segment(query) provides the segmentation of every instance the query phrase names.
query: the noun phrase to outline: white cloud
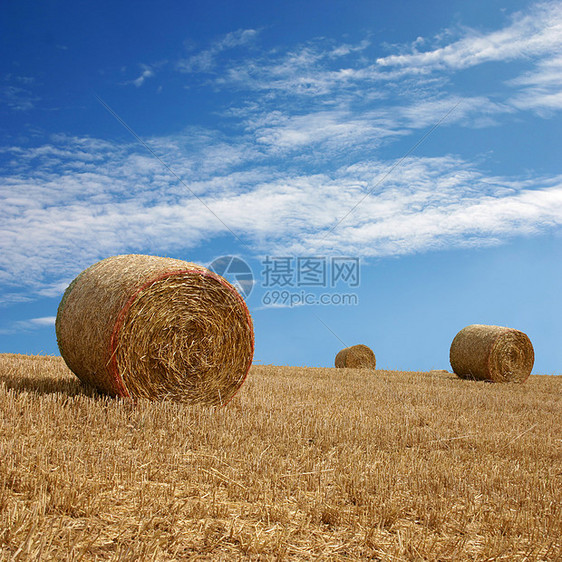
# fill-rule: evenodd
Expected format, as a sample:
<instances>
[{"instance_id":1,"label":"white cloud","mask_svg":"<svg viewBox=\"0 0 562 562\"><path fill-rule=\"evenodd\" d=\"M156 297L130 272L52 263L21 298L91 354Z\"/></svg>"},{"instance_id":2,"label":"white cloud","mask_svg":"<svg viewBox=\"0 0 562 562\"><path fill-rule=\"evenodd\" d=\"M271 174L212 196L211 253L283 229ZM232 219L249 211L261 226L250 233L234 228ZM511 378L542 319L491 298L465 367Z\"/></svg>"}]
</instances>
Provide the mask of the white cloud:
<instances>
[{"instance_id":1,"label":"white cloud","mask_svg":"<svg viewBox=\"0 0 562 562\"><path fill-rule=\"evenodd\" d=\"M243 159L256 157L245 145L231 147L238 155L221 173L195 172L182 161L188 154L196 161L201 154L181 150L186 138L159 139L159 145L176 146L169 164L182 169L186 182L196 188L205 206L169 175L158 170L159 163L120 145L108 156L104 143L67 138L40 153L49 155L44 168L34 166L1 179L0 283L49 296L60 295L70 279L90 263L112 254L135 251L168 254L196 247L232 230L257 254L287 252L306 254L337 252L367 257L394 255L458 245L495 243L513 235L528 235L562 225L562 177L517 179L490 176L457 157L407 158L378 186L394 162L364 159L355 165L337 165L316 174L298 168L286 170L282 161L267 160L268 166L237 169ZM77 147L88 145L102 147L91 154L97 170L85 173L73 164L88 162ZM74 163L49 167L49 157L59 161L60 152L78 155ZM200 151L211 152L212 144L202 144ZM332 231L339 218L345 219ZM346 216L363 199L360 205Z\"/></svg>"},{"instance_id":2,"label":"white cloud","mask_svg":"<svg viewBox=\"0 0 562 562\"><path fill-rule=\"evenodd\" d=\"M557 24L557 4L544 4L527 15L517 15L506 29L478 36L473 33L431 52L402 55L378 65L368 59L370 43L338 44L323 39L283 51L263 52L254 59L218 56L224 51L252 43L258 32L244 29L224 36L209 48L183 61L183 71L215 72L214 84L254 89L251 101L224 114L230 134L194 127L175 135L145 140L173 171L173 175L137 143L116 143L85 137L53 136L42 145L0 147L5 164L0 177L0 285L46 296L59 296L73 276L93 262L107 255L128 252L167 254L198 248L232 231L256 253L295 252L302 254L339 252L364 256L388 256L450 246L498 243L510 236L531 234L562 225L562 182L560 177L501 177L492 175L447 152L424 158L411 156L403 160L383 159L381 147L416 132L410 146L439 121L441 126L478 127L495 125L518 110L549 111L560 109L562 54L555 54L562 41L553 32ZM520 55L528 46L536 60L527 60L524 69L519 65L506 93L476 92L462 96L447 82L432 82L426 72L435 68L456 69L485 60L506 60ZM156 66L150 65L136 80L142 85ZM419 38L414 48L428 44Z\"/></svg>"},{"instance_id":3,"label":"white cloud","mask_svg":"<svg viewBox=\"0 0 562 562\"><path fill-rule=\"evenodd\" d=\"M4 307L19 303L28 302L32 299L28 296L16 293L10 293L4 292L0 297L0 307Z\"/></svg>"},{"instance_id":4,"label":"white cloud","mask_svg":"<svg viewBox=\"0 0 562 562\"><path fill-rule=\"evenodd\" d=\"M550 59L562 55L562 2L553 1L539 3L513 15L502 29L484 32L464 29L463 36L455 40L452 30L446 30L434 38L441 46L418 51L432 42L419 36L410 46L410 51L377 58L376 48L368 38L352 43L341 43L325 38L317 38L300 45L270 49L232 49L253 46L260 33L254 29L241 29L224 35L208 47L175 63L175 69L189 74L189 88L198 73L204 73L202 86L253 91L252 100L241 107L229 109L231 118L236 112L250 121L264 121L263 128L255 133L258 142L281 151L292 146L305 146L309 138L327 139L333 135L342 140L355 134L370 141L399 134L395 129L389 135L376 123L377 117L374 107L378 105L403 127L430 127L445 114L444 107L449 100L462 98L463 102L455 112L455 120L466 126L483 128L497 125L499 116L521 110L545 111L560 109L561 99L558 84L524 83L524 78L542 80L556 71ZM487 62L506 62L519 60L518 73L524 65L531 69L518 80L508 80L501 83L475 84L482 91L464 95L455 90L453 78L456 71ZM141 65L143 72L133 83L140 85L151 76L157 64ZM270 113L281 116L277 123L265 123ZM505 93L505 85L520 90ZM228 50L228 57L219 55Z\"/></svg>"},{"instance_id":5,"label":"white cloud","mask_svg":"<svg viewBox=\"0 0 562 562\"><path fill-rule=\"evenodd\" d=\"M11 334L30 331L47 327L50 327L54 328L56 317L54 316L49 316L47 317L40 317L27 320L16 321L10 326L6 328L0 329L0 334Z\"/></svg>"},{"instance_id":6,"label":"white cloud","mask_svg":"<svg viewBox=\"0 0 562 562\"><path fill-rule=\"evenodd\" d=\"M387 109L403 127L418 129L428 128L439 122L441 126L460 124L470 127L478 127L481 120L487 118L491 119L502 114L514 112L509 105L496 102L485 96L454 96L441 96L435 99L422 99L416 102ZM493 121L488 121L488 124L493 124Z\"/></svg>"},{"instance_id":7,"label":"white cloud","mask_svg":"<svg viewBox=\"0 0 562 562\"><path fill-rule=\"evenodd\" d=\"M40 98L32 94L28 89L12 85L0 85L0 104L4 104L11 109L18 111L27 111L33 109Z\"/></svg>"},{"instance_id":8,"label":"white cloud","mask_svg":"<svg viewBox=\"0 0 562 562\"><path fill-rule=\"evenodd\" d=\"M510 103L518 109L529 110L533 110L543 115L555 110L562 110L562 52L559 55L540 61L535 69L522 75L517 78L510 81L511 85L522 87L520 92L511 98Z\"/></svg>"},{"instance_id":9,"label":"white cloud","mask_svg":"<svg viewBox=\"0 0 562 562\"><path fill-rule=\"evenodd\" d=\"M195 72L210 72L215 66L217 56L224 51L248 44L254 40L259 31L252 29L241 29L227 34L217 41L207 49L202 51L187 58L179 60L176 67L181 71L190 73Z\"/></svg>"},{"instance_id":10,"label":"white cloud","mask_svg":"<svg viewBox=\"0 0 562 562\"><path fill-rule=\"evenodd\" d=\"M267 153L280 155L298 152L299 159L306 159L308 151L315 162L323 162L344 154L349 158L352 154L361 153L362 157L367 153L373 154L382 144L410 134L414 130L431 128L437 124L441 127L456 125L476 128L495 125L495 120L501 116L515 111L511 105L495 102L484 96L465 97L457 96L441 96L436 98L422 99L402 104L383 104L372 109L352 108L350 104L343 104L339 107L331 107L299 114L278 110L260 113L254 108L254 114L246 119L246 128L260 148Z\"/></svg>"},{"instance_id":11,"label":"white cloud","mask_svg":"<svg viewBox=\"0 0 562 562\"><path fill-rule=\"evenodd\" d=\"M0 105L4 105L10 109L19 112L28 111L35 108L37 104L41 99L33 92L32 88L36 82L36 78L29 76L21 76L10 73L6 73L0 79Z\"/></svg>"},{"instance_id":12,"label":"white cloud","mask_svg":"<svg viewBox=\"0 0 562 562\"><path fill-rule=\"evenodd\" d=\"M145 65L142 65L143 69L142 73L134 80L131 82L137 87L138 87L142 86L147 79L153 77L155 73L154 73L153 69Z\"/></svg>"},{"instance_id":13,"label":"white cloud","mask_svg":"<svg viewBox=\"0 0 562 562\"><path fill-rule=\"evenodd\" d=\"M252 29L241 29L227 34L218 42L217 42L213 48L217 51L221 51L239 46L245 45L254 40L259 31Z\"/></svg>"},{"instance_id":14,"label":"white cloud","mask_svg":"<svg viewBox=\"0 0 562 562\"><path fill-rule=\"evenodd\" d=\"M335 150L345 150L352 146L363 145L368 142L378 142L384 138L399 135L400 131L390 125L382 116L354 114L349 110L341 108L300 115L288 115L275 111L256 120L251 124L253 129L256 142L262 145L266 145L276 151L295 150L321 143L327 156Z\"/></svg>"},{"instance_id":15,"label":"white cloud","mask_svg":"<svg viewBox=\"0 0 562 562\"><path fill-rule=\"evenodd\" d=\"M366 39L356 45L346 44L339 45L335 47L329 52L329 56L332 58L344 57L350 54L363 51L370 46L370 41Z\"/></svg>"},{"instance_id":16,"label":"white cloud","mask_svg":"<svg viewBox=\"0 0 562 562\"><path fill-rule=\"evenodd\" d=\"M45 317L40 317L31 319L28 321L31 326L43 327L44 326L54 326L56 320L56 316L49 316Z\"/></svg>"},{"instance_id":17,"label":"white cloud","mask_svg":"<svg viewBox=\"0 0 562 562\"><path fill-rule=\"evenodd\" d=\"M214 79L213 84L218 87L236 88L260 92L265 100L278 100L279 96L301 97L305 99L313 99L337 92L355 99L367 100L389 95L369 89L357 90L358 85L374 84L378 82L386 83L404 75L402 71L397 72L382 70L371 61L367 51L371 45L370 41L365 39L355 44L339 44L322 38L289 48L282 48L263 51L255 58L246 57L229 60ZM330 100L326 98L324 102L330 104Z\"/></svg>"},{"instance_id":18,"label":"white cloud","mask_svg":"<svg viewBox=\"0 0 562 562\"><path fill-rule=\"evenodd\" d=\"M333 232L329 231L376 183L385 170L382 163L368 163L340 171L338 178L322 176L293 178L282 184L263 186L249 196L259 219L252 224L243 221L242 214L235 211L240 200L229 201L231 217L240 217L240 227L261 234L270 252L278 251L308 255L317 253L326 254L334 251L363 256L384 256L402 254L455 245L482 244L509 236L534 233L562 225L562 178L552 178L524 183L508 178L490 178L469 167L461 160L450 158L419 159L411 158L344 220Z\"/></svg>"},{"instance_id":19,"label":"white cloud","mask_svg":"<svg viewBox=\"0 0 562 562\"><path fill-rule=\"evenodd\" d=\"M529 14L518 13L513 16L511 24L500 30L487 33L470 32L464 37L445 46L428 51L418 52L414 42L412 53L392 55L376 59L380 67L398 67L413 71L421 69L461 69L492 61L503 61L547 55L562 47L562 4L557 1L538 4Z\"/></svg>"},{"instance_id":20,"label":"white cloud","mask_svg":"<svg viewBox=\"0 0 562 562\"><path fill-rule=\"evenodd\" d=\"M189 69L213 70L213 87L254 91L251 102L229 112L232 117L236 112L255 128L255 139L262 145L280 151L332 139L332 144L355 138L377 143L379 139L401 134L400 128L430 127L442 117L455 99L463 101L447 121L475 128L497 126L503 117L521 110L533 110L543 115L561 108L559 59L562 55L562 2L553 1L541 3L514 14L503 28L487 32L465 31L460 39L455 40L451 31L441 33L436 40L442 45L425 51L417 50L430 44L429 40L419 37L412 43L410 52L376 58L374 47L367 39L354 43L338 43L325 39L316 39L300 45L256 52L226 59L219 66L215 54L221 51L223 42L192 57ZM488 62L504 63L518 60L518 66L510 68L516 73L526 72L516 79L485 83L475 80L470 95L459 93L455 85L454 72Z\"/></svg>"},{"instance_id":21,"label":"white cloud","mask_svg":"<svg viewBox=\"0 0 562 562\"><path fill-rule=\"evenodd\" d=\"M452 246L483 245L501 241L510 236L535 234L549 228L562 226L562 177L555 185L539 189L525 189L506 196L481 195L476 197L467 196L466 191L456 195L447 190L437 193L432 202L423 190L406 196L397 193L381 195L365 201L364 208L355 213L364 219L358 222L356 217L349 217L330 235L316 244L316 251L324 251L333 247L344 247L348 253L352 252L360 255L381 256L405 254ZM305 237L300 245L305 247L315 243ZM370 221L364 216L370 211ZM504 186L509 186L509 181L504 181Z\"/></svg>"},{"instance_id":22,"label":"white cloud","mask_svg":"<svg viewBox=\"0 0 562 562\"><path fill-rule=\"evenodd\" d=\"M222 68L216 68L215 47L193 56L187 64L183 61L184 70L213 70L217 73L213 83L219 87L234 87L256 91L262 94L262 100L276 105L283 100L281 96L297 97L338 104L344 99L365 100L379 84L383 91L376 91L377 97L402 96L411 88L414 95L422 89L442 86L445 82L435 82L437 76L489 62L504 62L516 60L528 63L539 58L545 59L562 50L562 2L553 1L540 3L523 12L517 12L503 29L486 32L467 30L460 39L453 40L451 33L441 33L436 40L447 44L425 51L417 50L430 42L420 36L410 45L410 52L375 58L370 40L365 39L355 44L337 44L325 39L318 39L299 46L262 51L259 57L228 60ZM434 74L435 70L447 71Z\"/></svg>"}]
</instances>

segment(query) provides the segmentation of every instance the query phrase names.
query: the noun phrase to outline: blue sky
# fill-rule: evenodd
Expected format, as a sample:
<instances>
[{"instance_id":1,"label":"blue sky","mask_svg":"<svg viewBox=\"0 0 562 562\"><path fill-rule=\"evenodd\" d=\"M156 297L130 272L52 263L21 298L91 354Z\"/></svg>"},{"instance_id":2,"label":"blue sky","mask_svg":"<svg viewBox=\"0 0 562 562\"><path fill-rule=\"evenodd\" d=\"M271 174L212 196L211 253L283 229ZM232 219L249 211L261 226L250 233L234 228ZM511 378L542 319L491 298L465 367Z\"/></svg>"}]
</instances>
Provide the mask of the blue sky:
<instances>
[{"instance_id":1,"label":"blue sky","mask_svg":"<svg viewBox=\"0 0 562 562\"><path fill-rule=\"evenodd\" d=\"M562 365L561 236L562 214L562 1L335 2L124 2L120 3L4 2L0 19L0 352L58 354L53 322L63 289L82 269L105 257L126 252L165 255L206 264L221 256L237 256L251 266L256 284L247 299L256 327L256 362L329 367L342 346L363 343L373 347L380 368L419 370L448 367L449 344L460 329L473 322L506 325L526 331L536 347L535 373L560 374ZM360 285L298 286L297 263L313 256L329 270L335 257L359 260ZM292 285L265 287L265 257L290 258L294 267ZM354 304L303 304L297 300L303 293L334 302L343 295L354 295Z\"/></svg>"}]
</instances>

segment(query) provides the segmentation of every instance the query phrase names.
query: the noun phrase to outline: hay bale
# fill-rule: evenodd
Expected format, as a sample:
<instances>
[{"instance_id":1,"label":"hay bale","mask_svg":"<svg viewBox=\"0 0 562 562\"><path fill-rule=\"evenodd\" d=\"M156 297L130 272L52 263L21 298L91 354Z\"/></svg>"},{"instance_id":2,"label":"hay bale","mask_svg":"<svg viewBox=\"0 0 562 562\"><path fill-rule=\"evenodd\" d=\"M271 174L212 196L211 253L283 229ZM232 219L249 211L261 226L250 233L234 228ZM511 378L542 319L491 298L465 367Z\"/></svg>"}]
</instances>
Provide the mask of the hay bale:
<instances>
[{"instance_id":1,"label":"hay bale","mask_svg":"<svg viewBox=\"0 0 562 562\"><path fill-rule=\"evenodd\" d=\"M375 369L376 361L374 352L366 345L360 344L345 348L338 352L335 358L335 368L362 368Z\"/></svg>"},{"instance_id":2,"label":"hay bale","mask_svg":"<svg viewBox=\"0 0 562 562\"><path fill-rule=\"evenodd\" d=\"M201 266L175 259L141 255L122 255L105 259L86 269L73 281L64 294L57 313L56 326L57 340L61 354L69 368L83 381L110 395L123 397L178 400L183 402L222 405L229 401L244 382L252 362L254 343L252 320L245 303L234 287L221 277Z\"/></svg>"},{"instance_id":3,"label":"hay bale","mask_svg":"<svg viewBox=\"0 0 562 562\"><path fill-rule=\"evenodd\" d=\"M485 325L469 325L461 330L455 337L450 347L450 361L453 371L461 378L465 379L486 380L496 382L524 382L530 374L534 363L534 351L531 341L525 333L517 330L505 327Z\"/></svg>"}]
</instances>

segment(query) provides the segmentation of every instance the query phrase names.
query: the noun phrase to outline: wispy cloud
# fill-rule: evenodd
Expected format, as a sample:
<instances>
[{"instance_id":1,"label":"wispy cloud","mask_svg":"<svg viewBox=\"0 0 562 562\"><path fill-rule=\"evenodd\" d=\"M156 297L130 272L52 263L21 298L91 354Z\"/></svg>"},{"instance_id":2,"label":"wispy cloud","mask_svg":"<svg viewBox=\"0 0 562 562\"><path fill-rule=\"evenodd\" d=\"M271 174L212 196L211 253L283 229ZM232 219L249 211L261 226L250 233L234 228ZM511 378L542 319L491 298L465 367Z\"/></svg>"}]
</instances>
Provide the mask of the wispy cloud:
<instances>
[{"instance_id":1,"label":"wispy cloud","mask_svg":"<svg viewBox=\"0 0 562 562\"><path fill-rule=\"evenodd\" d=\"M6 73L0 79L0 107L3 105L13 111L20 112L24 112L34 109L41 99L34 91L34 87L36 84L36 80L34 76L19 75L11 73Z\"/></svg>"},{"instance_id":2,"label":"wispy cloud","mask_svg":"<svg viewBox=\"0 0 562 562\"><path fill-rule=\"evenodd\" d=\"M179 69L209 86L252 90L251 100L225 111L223 132L194 126L174 135L145 139L153 151L174 171L174 175L135 141L117 143L89 137L52 136L39 146L0 146L4 166L0 176L0 285L48 296L60 295L69 280L86 266L107 255L126 252L173 253L197 248L233 230L256 255L270 253L326 254L333 251L367 257L403 254L444 247L493 244L517 235L529 235L562 225L562 177L527 173L525 178L495 175L444 148L430 156L400 159L404 152L388 150L392 143L405 138L408 148L436 124L459 129L498 126L520 111L546 112L562 109L560 98L562 55L560 3L550 2L514 16L502 30L485 33L467 32L459 39L444 33L439 47L417 52L431 42L419 38L408 52L377 59L368 40L342 43L320 39L271 51L248 49L259 36L256 30L241 30L225 35L209 47L179 62ZM463 93L454 85L454 73L485 61L505 61L521 58L510 79ZM133 82L139 87L152 77L156 66L151 63ZM364 201L332 232L334 225L364 197Z\"/></svg>"},{"instance_id":3,"label":"wispy cloud","mask_svg":"<svg viewBox=\"0 0 562 562\"><path fill-rule=\"evenodd\" d=\"M285 94L309 97L325 95L337 89L345 89L359 82L381 79L386 80L382 73L369 64L365 67L365 61L356 57L350 58L346 55L356 55L368 47L370 42L363 40L357 45L335 45L324 40L319 40L287 50L276 50L264 53L258 58L235 61L228 65L220 75L216 77L215 82L218 86L228 86L265 92L269 96L277 94Z\"/></svg>"},{"instance_id":4,"label":"wispy cloud","mask_svg":"<svg viewBox=\"0 0 562 562\"><path fill-rule=\"evenodd\" d=\"M513 16L510 25L500 30L484 33L473 30L467 32L465 36L454 42L428 51L418 52L419 39L412 46L411 52L403 54L396 54L378 58L376 62L380 67L398 67L414 71L421 69L462 69L492 61L506 61L550 54L553 48L558 49L562 47L562 6L559 1L537 4L530 13L518 13Z\"/></svg>"},{"instance_id":5,"label":"wispy cloud","mask_svg":"<svg viewBox=\"0 0 562 562\"><path fill-rule=\"evenodd\" d=\"M177 67L180 71L189 73L196 72L208 72L212 70L216 63L216 57L224 51L245 45L254 40L259 31L252 29L241 29L227 34L218 40L208 48L186 58L182 59L177 63Z\"/></svg>"},{"instance_id":6,"label":"wispy cloud","mask_svg":"<svg viewBox=\"0 0 562 562\"><path fill-rule=\"evenodd\" d=\"M259 112L255 109L253 115L248 115L245 122L246 128L262 151L270 154L283 155L299 152L299 160L311 160L324 163L343 154L349 159L360 152L361 157L374 155L379 147L421 129L428 129L439 121L441 127L456 125L475 128L494 125L497 118L516 111L510 104L496 102L484 96L465 97L441 95L399 104L386 102L372 108L360 108L343 102L339 107L330 107L298 114L278 110Z\"/></svg>"},{"instance_id":7,"label":"wispy cloud","mask_svg":"<svg viewBox=\"0 0 562 562\"><path fill-rule=\"evenodd\" d=\"M55 316L48 316L46 317L42 317L34 318L29 320L28 323L31 326L37 327L52 326L55 324L56 318Z\"/></svg>"},{"instance_id":8,"label":"wispy cloud","mask_svg":"<svg viewBox=\"0 0 562 562\"><path fill-rule=\"evenodd\" d=\"M556 1L539 3L522 12L515 13L502 29L485 32L463 28L460 38L454 39L454 33L442 33L434 39L441 45L422 51L418 50L432 43L430 39L418 37L407 51L378 58L368 39L354 44L336 44L325 39L312 40L300 46L263 52L258 57L246 57L227 61L213 80L217 87L237 88L257 92L262 116L270 108L280 127L265 127L258 138L269 144L274 137L284 144L306 142L307 135L302 134L303 127L293 125L311 123L310 134L318 136L344 133L336 111L353 111L345 121L351 132L359 120L364 125L365 112L378 102L391 115L407 113L420 124L426 114L425 127L435 116L435 108L440 108L448 90L451 97L465 97L456 92L452 79L456 72L488 62L504 63L516 60L530 68L521 76L490 86L489 91L470 96L462 106L464 111L470 110L470 126L482 127L496 124L495 117L520 110L546 111L560 109L560 58L562 54L562 2ZM255 116L256 108L249 104L246 108L248 114ZM506 86L512 90L500 94Z\"/></svg>"},{"instance_id":9,"label":"wispy cloud","mask_svg":"<svg viewBox=\"0 0 562 562\"><path fill-rule=\"evenodd\" d=\"M30 89L22 85L8 84L0 84L0 105L4 105L13 110L18 111L28 111L34 108L40 99L37 95L34 95Z\"/></svg>"},{"instance_id":10,"label":"wispy cloud","mask_svg":"<svg viewBox=\"0 0 562 562\"><path fill-rule=\"evenodd\" d=\"M251 151L253 140L249 137L228 148L238 155L223 166L221 172L192 169L189 165L214 149L219 158L220 142L213 147L213 136L209 133L197 152L183 148L193 135L157 139L160 145L176 147L166 157L199 192L207 205L247 242L255 254L296 252L309 255L337 251L366 257L402 254L458 245L495 243L510 236L531 234L562 225L562 177L520 179L488 175L458 157L407 158L384 184L376 186L393 163L372 158L353 165L334 165L322 173L311 173L301 169L286 170L283 163ZM197 246L227 232L224 226L154 160L139 154L135 148L104 143L94 139L64 138L41 151L44 164L26 169L19 168L0 182L2 226L0 230L0 284L25 287L36 293L59 295L70 278L90 263L111 254L139 251L167 254ZM374 187L373 193L333 232L329 231L337 221ZM84 158L79 147L89 146L90 158ZM79 155L74 159L60 160L60 153ZM25 163L25 149L17 150Z\"/></svg>"},{"instance_id":11,"label":"wispy cloud","mask_svg":"<svg viewBox=\"0 0 562 562\"><path fill-rule=\"evenodd\" d=\"M148 78L154 77L154 70L150 67L146 65L142 65L142 71L140 75L135 79L130 82L137 87L142 86Z\"/></svg>"},{"instance_id":12,"label":"wispy cloud","mask_svg":"<svg viewBox=\"0 0 562 562\"><path fill-rule=\"evenodd\" d=\"M46 317L40 317L27 320L17 321L7 328L0 329L0 334L11 334L24 332L28 332L30 331L48 327L54 327L56 319L55 315Z\"/></svg>"},{"instance_id":13,"label":"wispy cloud","mask_svg":"<svg viewBox=\"0 0 562 562\"><path fill-rule=\"evenodd\" d=\"M433 39L419 37L401 52L380 57L377 47L367 38L342 43L326 38L312 39L303 44L255 50L261 33L254 29L240 29L217 39L212 45L172 64L175 69L188 74L188 88L200 73L203 86L252 91L252 101L230 111L244 113L249 119L266 118L269 112L279 115L280 130L273 131L267 124L260 139L270 144L275 135L281 143L292 143L302 136L291 127L291 121L310 122L313 130L319 118L333 122L321 128L328 136L335 129L337 136L343 131L335 111L352 113L349 123L363 121L365 111L371 111L374 105L379 105L393 116L395 108L404 115L408 108L427 115L426 123L436 115L431 106L448 97L468 97L464 108L471 107L471 126L483 127L496 124L494 116L519 110L559 109L560 98L553 83L547 90L542 82L533 85L524 81L534 77L538 82L559 69L550 59L562 56L562 4L559 0L536 4L511 16L504 27L498 30L482 31L463 28L459 31L442 32ZM460 94L454 85L454 75L461 70L487 62L504 63L516 60L529 68L524 75L495 85L469 96ZM140 86L154 75L155 64L141 65L142 73L130 83ZM502 91L506 86L512 90L507 95ZM434 48L419 50L436 42ZM482 112L477 117L477 106ZM228 56L219 56L228 50Z\"/></svg>"},{"instance_id":14,"label":"wispy cloud","mask_svg":"<svg viewBox=\"0 0 562 562\"><path fill-rule=\"evenodd\" d=\"M510 83L515 86L522 86L521 91L510 100L510 103L518 109L531 110L537 111L541 115L548 114L554 110L558 110L562 109L562 52L557 56L541 61L534 70L526 73L511 81Z\"/></svg>"},{"instance_id":15,"label":"wispy cloud","mask_svg":"<svg viewBox=\"0 0 562 562\"><path fill-rule=\"evenodd\" d=\"M368 142L374 142L378 144L384 138L400 135L400 131L395 122L379 114L355 114L348 108L339 108L308 113L303 115L288 115L279 111L275 111L261 116L250 124L257 143L280 153L320 145L324 148L324 156L329 157L336 150L348 150L354 146L360 145L364 146Z\"/></svg>"},{"instance_id":16,"label":"wispy cloud","mask_svg":"<svg viewBox=\"0 0 562 562\"><path fill-rule=\"evenodd\" d=\"M10 305L18 303L28 302L32 299L29 296L16 293L12 293L4 292L0 297L0 307L10 306Z\"/></svg>"}]
</instances>

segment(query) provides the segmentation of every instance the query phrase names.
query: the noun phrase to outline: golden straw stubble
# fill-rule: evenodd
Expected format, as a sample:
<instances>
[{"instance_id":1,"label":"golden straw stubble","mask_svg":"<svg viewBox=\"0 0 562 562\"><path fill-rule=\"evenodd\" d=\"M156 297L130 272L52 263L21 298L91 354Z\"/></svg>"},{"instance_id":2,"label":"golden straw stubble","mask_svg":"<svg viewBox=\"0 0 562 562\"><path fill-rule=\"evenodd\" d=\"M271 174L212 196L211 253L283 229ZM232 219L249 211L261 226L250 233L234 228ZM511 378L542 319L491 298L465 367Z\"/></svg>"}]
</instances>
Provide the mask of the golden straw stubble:
<instances>
[{"instance_id":1,"label":"golden straw stubble","mask_svg":"<svg viewBox=\"0 0 562 562\"><path fill-rule=\"evenodd\" d=\"M360 368L375 369L376 365L376 360L374 352L367 346L362 344L359 344L342 349L335 357L335 368Z\"/></svg>"},{"instance_id":2,"label":"golden straw stubble","mask_svg":"<svg viewBox=\"0 0 562 562\"><path fill-rule=\"evenodd\" d=\"M107 394L132 398L169 399L185 402L221 405L229 401L244 382L252 362L254 343L252 320L244 301L234 287L221 277L199 265L175 259L141 255L121 255L102 260L81 273L66 290L58 310L56 325L57 338L61 354L70 369L84 382Z\"/></svg>"},{"instance_id":3,"label":"golden straw stubble","mask_svg":"<svg viewBox=\"0 0 562 562\"><path fill-rule=\"evenodd\" d=\"M531 373L534 362L534 352L532 344L528 336L521 331L506 327L474 324L464 328L454 337L450 350L450 361L452 369L459 377L464 379L485 380L495 382L524 382Z\"/></svg>"}]
</instances>

